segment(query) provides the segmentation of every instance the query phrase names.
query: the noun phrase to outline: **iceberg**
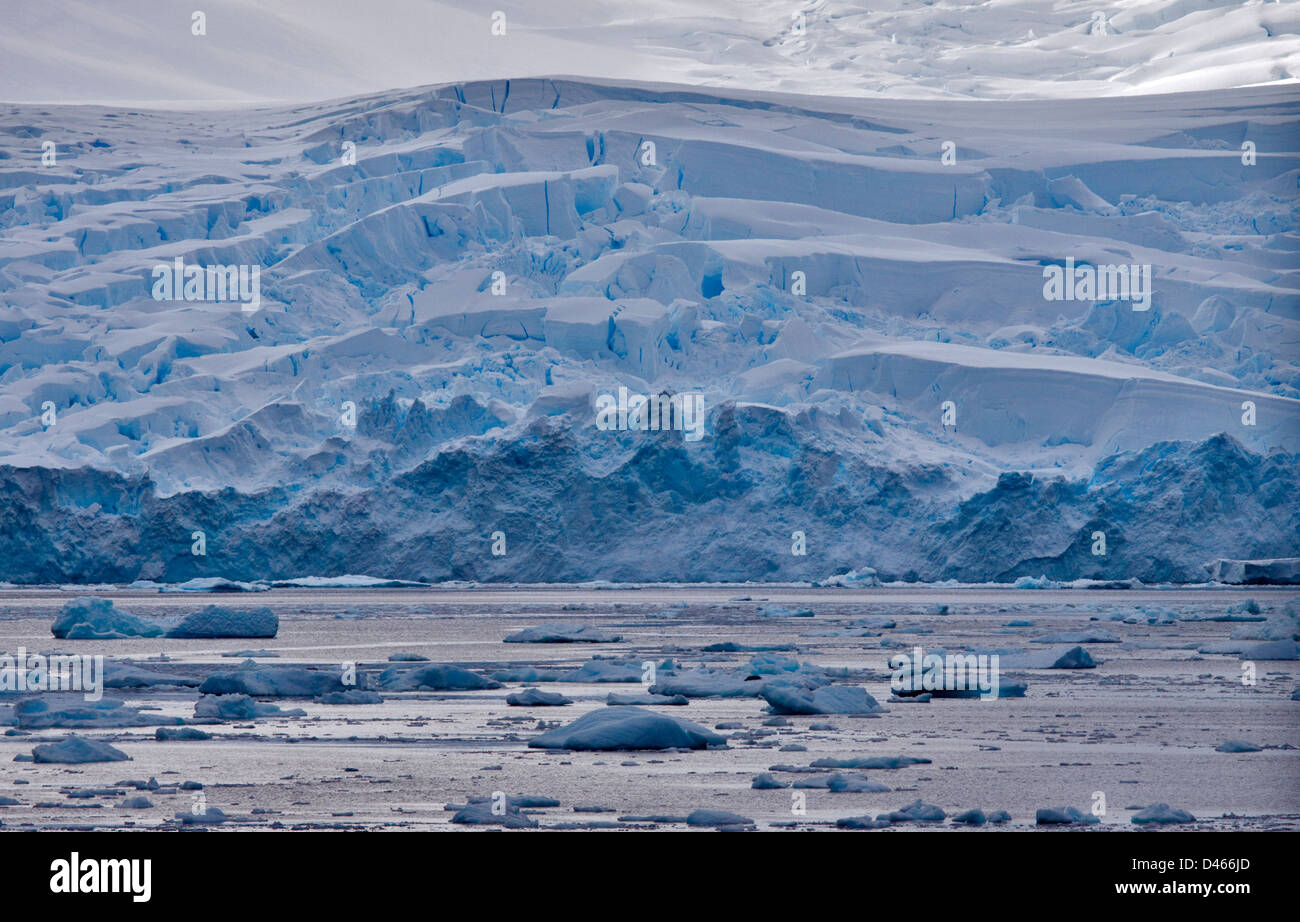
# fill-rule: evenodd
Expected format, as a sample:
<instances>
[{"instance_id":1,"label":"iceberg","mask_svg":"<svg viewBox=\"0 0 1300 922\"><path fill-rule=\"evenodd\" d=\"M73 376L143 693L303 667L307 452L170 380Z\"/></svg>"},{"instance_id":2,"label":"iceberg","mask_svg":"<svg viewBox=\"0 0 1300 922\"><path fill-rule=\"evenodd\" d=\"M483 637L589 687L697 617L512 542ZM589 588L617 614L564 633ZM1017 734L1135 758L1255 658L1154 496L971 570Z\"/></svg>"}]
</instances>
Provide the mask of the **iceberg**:
<instances>
[{"instance_id":1,"label":"iceberg","mask_svg":"<svg viewBox=\"0 0 1300 922\"><path fill-rule=\"evenodd\" d=\"M636 707L618 707L591 711L568 725L542 734L529 741L528 745L533 748L582 750L699 749L725 745L724 738L693 722Z\"/></svg>"},{"instance_id":2,"label":"iceberg","mask_svg":"<svg viewBox=\"0 0 1300 922\"><path fill-rule=\"evenodd\" d=\"M768 703L772 712L777 714L794 715L846 714L857 715L877 714L886 710L864 689L854 686L832 685L823 686L811 691L779 682L766 683L761 695Z\"/></svg>"},{"instance_id":3,"label":"iceberg","mask_svg":"<svg viewBox=\"0 0 1300 922\"><path fill-rule=\"evenodd\" d=\"M131 760L129 756L107 743L98 740L72 735L62 742L41 744L34 747L32 751L33 762L40 763L80 764L102 762L112 762Z\"/></svg>"},{"instance_id":4,"label":"iceberg","mask_svg":"<svg viewBox=\"0 0 1300 922\"><path fill-rule=\"evenodd\" d=\"M184 617L167 631L166 636L173 638L274 638L278 631L279 619L269 607L250 609L233 609L216 605L209 605L198 611Z\"/></svg>"}]
</instances>

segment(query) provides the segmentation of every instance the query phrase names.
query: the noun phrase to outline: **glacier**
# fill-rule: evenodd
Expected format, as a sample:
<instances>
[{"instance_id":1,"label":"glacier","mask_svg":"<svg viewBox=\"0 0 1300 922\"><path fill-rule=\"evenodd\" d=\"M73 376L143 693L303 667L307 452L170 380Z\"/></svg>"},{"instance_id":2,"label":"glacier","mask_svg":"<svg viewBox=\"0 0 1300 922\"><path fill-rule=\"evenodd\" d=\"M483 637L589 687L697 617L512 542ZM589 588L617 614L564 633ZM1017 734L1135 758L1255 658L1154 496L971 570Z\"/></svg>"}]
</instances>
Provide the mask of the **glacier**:
<instances>
[{"instance_id":1,"label":"glacier","mask_svg":"<svg viewBox=\"0 0 1300 922\"><path fill-rule=\"evenodd\" d=\"M463 82L267 108L179 109L11 104L0 114L0 580L18 584L403 580L504 582L821 581L1078 581L1202 582L1234 561L1292 560L1300 554L1300 301L1296 231L1300 101L1290 85L1121 98L995 101L858 98L561 77ZM1043 269L1067 262L1152 266L1152 304L1046 300ZM700 395L705 435L596 427L597 401L622 389L644 395ZM153 299L152 271L175 262L257 268L259 304ZM57 163L42 165L42 141L55 142Z\"/></svg>"}]
</instances>

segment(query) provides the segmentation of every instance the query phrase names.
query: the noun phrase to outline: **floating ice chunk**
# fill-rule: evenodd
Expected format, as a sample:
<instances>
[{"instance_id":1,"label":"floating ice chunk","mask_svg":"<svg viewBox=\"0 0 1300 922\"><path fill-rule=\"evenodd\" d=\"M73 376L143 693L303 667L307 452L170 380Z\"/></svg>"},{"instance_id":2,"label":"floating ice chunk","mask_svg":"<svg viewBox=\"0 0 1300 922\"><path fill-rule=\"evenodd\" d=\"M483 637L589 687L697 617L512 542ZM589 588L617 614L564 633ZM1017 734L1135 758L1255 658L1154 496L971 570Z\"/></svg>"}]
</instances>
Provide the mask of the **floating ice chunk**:
<instances>
[{"instance_id":1,"label":"floating ice chunk","mask_svg":"<svg viewBox=\"0 0 1300 922\"><path fill-rule=\"evenodd\" d=\"M791 787L788 783L781 781L769 772L764 772L755 776L752 782L751 787L756 790L762 790L781 789Z\"/></svg>"},{"instance_id":2,"label":"floating ice chunk","mask_svg":"<svg viewBox=\"0 0 1300 922\"><path fill-rule=\"evenodd\" d=\"M733 673L717 673L704 670L693 670L673 676L660 676L657 681L649 690L651 694L667 696L681 695L690 698L715 698L758 697L766 683L757 679L751 680Z\"/></svg>"},{"instance_id":3,"label":"floating ice chunk","mask_svg":"<svg viewBox=\"0 0 1300 922\"><path fill-rule=\"evenodd\" d=\"M1225 753L1250 753L1262 751L1262 747L1248 741L1240 739L1231 739L1225 741L1215 748L1215 751Z\"/></svg>"},{"instance_id":4,"label":"floating ice chunk","mask_svg":"<svg viewBox=\"0 0 1300 922\"><path fill-rule=\"evenodd\" d=\"M819 582L818 586L831 587L858 588L880 586L877 569L870 567L862 567L840 574L831 576Z\"/></svg>"},{"instance_id":5,"label":"floating ice chunk","mask_svg":"<svg viewBox=\"0 0 1300 922\"><path fill-rule=\"evenodd\" d=\"M276 588L286 587L313 588L408 588L427 586L427 583L409 580L383 578L364 575L350 574L336 577L311 576L280 580L275 580L270 584Z\"/></svg>"},{"instance_id":6,"label":"floating ice chunk","mask_svg":"<svg viewBox=\"0 0 1300 922\"><path fill-rule=\"evenodd\" d=\"M878 793L889 792L892 788L881 783L870 780L863 775L855 774L846 775L837 773L828 779L827 788L832 793Z\"/></svg>"},{"instance_id":7,"label":"floating ice chunk","mask_svg":"<svg viewBox=\"0 0 1300 922\"><path fill-rule=\"evenodd\" d=\"M439 691L459 691L502 688L501 683L452 664L435 664L405 670L391 666L382 673L379 680L382 687L395 690L412 690L423 689Z\"/></svg>"},{"instance_id":8,"label":"floating ice chunk","mask_svg":"<svg viewBox=\"0 0 1300 922\"><path fill-rule=\"evenodd\" d=\"M1041 825L1088 825L1100 823L1099 818L1089 813L1084 813L1073 807L1056 807L1052 808L1039 808L1036 812L1036 824Z\"/></svg>"},{"instance_id":9,"label":"floating ice chunk","mask_svg":"<svg viewBox=\"0 0 1300 922\"><path fill-rule=\"evenodd\" d=\"M225 814L221 809L214 806L207 806L199 812L189 811L175 813L176 819L183 825L221 825L232 818Z\"/></svg>"},{"instance_id":10,"label":"floating ice chunk","mask_svg":"<svg viewBox=\"0 0 1300 922\"><path fill-rule=\"evenodd\" d=\"M1113 632L1097 629L1084 631L1068 632L1060 632L1044 635L1033 639L1032 643L1051 644L1115 643L1122 643L1122 638Z\"/></svg>"},{"instance_id":11,"label":"floating ice chunk","mask_svg":"<svg viewBox=\"0 0 1300 922\"><path fill-rule=\"evenodd\" d=\"M108 744L98 740L73 735L61 742L36 745L32 751L32 760L37 763L79 764L131 760L128 755Z\"/></svg>"},{"instance_id":12,"label":"floating ice chunk","mask_svg":"<svg viewBox=\"0 0 1300 922\"><path fill-rule=\"evenodd\" d=\"M508 636L503 641L507 643L614 643L621 642L621 636L603 631L595 626L566 622L530 627Z\"/></svg>"},{"instance_id":13,"label":"floating ice chunk","mask_svg":"<svg viewBox=\"0 0 1300 922\"><path fill-rule=\"evenodd\" d=\"M1287 661L1292 661L1300 659L1300 644L1293 640L1277 640L1258 643L1247 644L1240 649L1240 658L1244 660Z\"/></svg>"},{"instance_id":14,"label":"floating ice chunk","mask_svg":"<svg viewBox=\"0 0 1300 922\"><path fill-rule=\"evenodd\" d=\"M971 809L958 814L952 817L951 822L955 824L975 826L983 826L988 822L988 818L982 809Z\"/></svg>"},{"instance_id":15,"label":"floating ice chunk","mask_svg":"<svg viewBox=\"0 0 1300 922\"><path fill-rule=\"evenodd\" d=\"M301 709L284 710L273 704L256 702L247 695L238 694L204 695L195 704L195 716L199 718L213 718L221 720L247 720L266 717L303 717L307 713Z\"/></svg>"},{"instance_id":16,"label":"floating ice chunk","mask_svg":"<svg viewBox=\"0 0 1300 922\"><path fill-rule=\"evenodd\" d=\"M107 700L88 702L76 696L46 696L21 700L14 706L14 716L18 727L23 729L74 728L116 728L180 724L181 719L153 713L143 713L138 709L124 706L121 701Z\"/></svg>"},{"instance_id":17,"label":"floating ice chunk","mask_svg":"<svg viewBox=\"0 0 1300 922\"><path fill-rule=\"evenodd\" d=\"M104 688L152 688L161 685L184 685L189 688L199 684L199 679L191 675L180 675L176 672L157 672L138 667L130 663L104 663Z\"/></svg>"},{"instance_id":18,"label":"floating ice chunk","mask_svg":"<svg viewBox=\"0 0 1300 922\"><path fill-rule=\"evenodd\" d=\"M773 713L802 715L811 714L874 714L884 710L873 697L862 688L854 686L836 685L823 686L812 691L782 683L766 683L761 695L769 704Z\"/></svg>"},{"instance_id":19,"label":"floating ice chunk","mask_svg":"<svg viewBox=\"0 0 1300 922\"><path fill-rule=\"evenodd\" d=\"M622 683L626 682L639 683L642 678L642 667L640 661L612 661L595 659L563 675L563 680L576 683Z\"/></svg>"},{"instance_id":20,"label":"floating ice chunk","mask_svg":"<svg viewBox=\"0 0 1300 922\"><path fill-rule=\"evenodd\" d=\"M315 697L329 692L346 690L339 675L329 672L324 672L296 666L261 666L254 664L245 664L237 670L212 674L198 687L201 693L211 695L239 694L264 697Z\"/></svg>"},{"instance_id":21,"label":"floating ice chunk","mask_svg":"<svg viewBox=\"0 0 1300 922\"><path fill-rule=\"evenodd\" d=\"M118 639L130 637L157 637L162 635L163 628L155 623L116 609L112 600L98 597L83 597L66 602L51 627L52 636L62 639Z\"/></svg>"},{"instance_id":22,"label":"floating ice chunk","mask_svg":"<svg viewBox=\"0 0 1300 922\"><path fill-rule=\"evenodd\" d=\"M162 585L160 591L164 593L189 592L258 592L269 591L269 584L262 582L250 582L226 579L221 577L203 577L191 579L180 583Z\"/></svg>"},{"instance_id":23,"label":"floating ice chunk","mask_svg":"<svg viewBox=\"0 0 1300 922\"><path fill-rule=\"evenodd\" d=\"M363 705L382 704L385 700L378 694L371 691L354 688L350 688L341 692L332 692L321 695L313 699L315 703L330 705Z\"/></svg>"},{"instance_id":24,"label":"floating ice chunk","mask_svg":"<svg viewBox=\"0 0 1300 922\"><path fill-rule=\"evenodd\" d=\"M837 828L855 830L871 830L888 828L892 824L887 820L879 819L868 816L838 818L836 824Z\"/></svg>"},{"instance_id":25,"label":"floating ice chunk","mask_svg":"<svg viewBox=\"0 0 1300 922\"><path fill-rule=\"evenodd\" d=\"M758 617L769 618L810 618L814 617L814 612L810 609L794 609L775 606L770 606L761 610L757 613Z\"/></svg>"},{"instance_id":26,"label":"floating ice chunk","mask_svg":"<svg viewBox=\"0 0 1300 922\"><path fill-rule=\"evenodd\" d=\"M1149 806L1134 814L1131 818L1131 822L1135 824L1156 824L1161 825L1191 823L1196 821L1195 817L1186 811L1172 807L1166 803L1157 803Z\"/></svg>"},{"instance_id":27,"label":"floating ice chunk","mask_svg":"<svg viewBox=\"0 0 1300 922\"><path fill-rule=\"evenodd\" d=\"M811 769L877 769L894 770L918 764L931 764L931 760L923 757L901 756L871 756L867 757L858 757L836 758L830 757L818 759L811 763Z\"/></svg>"},{"instance_id":28,"label":"floating ice chunk","mask_svg":"<svg viewBox=\"0 0 1300 922\"><path fill-rule=\"evenodd\" d=\"M387 658L389 662L429 662L429 657L420 654L408 652L397 652L389 655Z\"/></svg>"},{"instance_id":29,"label":"floating ice chunk","mask_svg":"<svg viewBox=\"0 0 1300 922\"><path fill-rule=\"evenodd\" d=\"M1018 578L1013 584L1012 588L1017 589L1035 590L1052 589L1056 589L1060 588L1060 584L1042 575L1038 577L1034 577L1026 576Z\"/></svg>"},{"instance_id":30,"label":"floating ice chunk","mask_svg":"<svg viewBox=\"0 0 1300 922\"><path fill-rule=\"evenodd\" d=\"M493 825L508 828L534 828L539 825L535 820L521 813L517 807L510 809L508 805L502 813L495 813L489 803L472 803L460 809L452 816L451 823L461 825Z\"/></svg>"},{"instance_id":31,"label":"floating ice chunk","mask_svg":"<svg viewBox=\"0 0 1300 922\"><path fill-rule=\"evenodd\" d=\"M611 693L606 698L606 706L684 706L689 705L690 701L685 695L678 694L669 696L649 693L638 695Z\"/></svg>"},{"instance_id":32,"label":"floating ice chunk","mask_svg":"<svg viewBox=\"0 0 1300 922\"><path fill-rule=\"evenodd\" d=\"M1009 822L1011 818L1009 813L1004 810L997 810L988 814L988 822L991 824L1000 825Z\"/></svg>"},{"instance_id":33,"label":"floating ice chunk","mask_svg":"<svg viewBox=\"0 0 1300 922\"><path fill-rule=\"evenodd\" d=\"M1212 580L1233 585L1258 584L1271 584L1294 585L1300 584L1300 557L1253 560L1218 559L1206 565Z\"/></svg>"},{"instance_id":34,"label":"floating ice chunk","mask_svg":"<svg viewBox=\"0 0 1300 922\"><path fill-rule=\"evenodd\" d=\"M572 699L558 693L548 692L535 688L530 688L508 695L506 699L508 705L514 706L531 707L554 706L565 706L573 703Z\"/></svg>"},{"instance_id":35,"label":"floating ice chunk","mask_svg":"<svg viewBox=\"0 0 1300 922\"><path fill-rule=\"evenodd\" d=\"M143 795L136 795L126 798L114 806L119 809L146 809L154 807L153 802Z\"/></svg>"},{"instance_id":36,"label":"floating ice chunk","mask_svg":"<svg viewBox=\"0 0 1300 922\"><path fill-rule=\"evenodd\" d=\"M919 799L900 809L876 817L892 824L915 822L920 823L933 823L942 822L946 815L942 809L934 805L925 804Z\"/></svg>"},{"instance_id":37,"label":"floating ice chunk","mask_svg":"<svg viewBox=\"0 0 1300 922\"><path fill-rule=\"evenodd\" d=\"M738 814L712 809L698 809L687 815L686 822L688 826L721 827L744 826L754 826L754 820Z\"/></svg>"},{"instance_id":38,"label":"floating ice chunk","mask_svg":"<svg viewBox=\"0 0 1300 922\"><path fill-rule=\"evenodd\" d=\"M725 738L693 722L636 707L618 707L592 711L566 726L545 733L528 742L531 748L590 750L626 750L683 748L696 749L725 745Z\"/></svg>"},{"instance_id":39,"label":"floating ice chunk","mask_svg":"<svg viewBox=\"0 0 1300 922\"><path fill-rule=\"evenodd\" d=\"M1095 668L1097 662L1081 645L1023 654L1014 654L1001 657L1000 666L1006 668L1049 669L1082 669Z\"/></svg>"},{"instance_id":40,"label":"floating ice chunk","mask_svg":"<svg viewBox=\"0 0 1300 922\"><path fill-rule=\"evenodd\" d=\"M198 741L212 739L211 734L193 727L186 726L184 727L159 727L155 732L155 738L160 741Z\"/></svg>"},{"instance_id":41,"label":"floating ice chunk","mask_svg":"<svg viewBox=\"0 0 1300 922\"><path fill-rule=\"evenodd\" d=\"M274 638L278 631L278 618L269 607L250 609L234 609L216 605L209 605L198 611L186 616L168 631L166 636L173 638Z\"/></svg>"}]
</instances>

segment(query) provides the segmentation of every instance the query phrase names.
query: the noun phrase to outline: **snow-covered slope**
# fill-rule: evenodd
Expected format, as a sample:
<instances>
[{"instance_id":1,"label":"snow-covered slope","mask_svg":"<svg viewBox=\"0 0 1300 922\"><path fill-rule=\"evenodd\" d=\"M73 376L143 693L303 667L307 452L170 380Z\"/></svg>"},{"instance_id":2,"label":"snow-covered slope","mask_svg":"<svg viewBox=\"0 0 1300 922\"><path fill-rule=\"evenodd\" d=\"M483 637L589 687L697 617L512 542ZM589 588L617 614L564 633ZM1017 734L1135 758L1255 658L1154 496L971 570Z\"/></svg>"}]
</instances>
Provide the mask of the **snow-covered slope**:
<instances>
[{"instance_id":1,"label":"snow-covered slope","mask_svg":"<svg viewBox=\"0 0 1300 922\"><path fill-rule=\"evenodd\" d=\"M0 120L0 581L291 577L353 573L424 579L819 579L866 566L896 578L1008 579L1024 575L1199 580L1209 559L1295 557L1300 546L1296 455L1300 450L1300 329L1296 221L1300 103L1291 87L1105 100L986 102L855 100L553 78L466 83L284 108L190 112L9 105ZM598 399L620 391L703 395L704 437L598 429ZM154 270L183 263L259 269L258 306L153 298ZM1126 299L1047 300L1044 269L1066 264L1150 266L1150 309ZM806 533L807 556L791 554L793 531ZM193 531L205 532L206 557L191 554Z\"/></svg>"},{"instance_id":2,"label":"snow-covered slope","mask_svg":"<svg viewBox=\"0 0 1300 922\"><path fill-rule=\"evenodd\" d=\"M847 0L669 0L570 0L542 3L471 0L209 0L202 5L204 35L195 35L194 8L165 0L101 3L82 0L43 0L39 3L6 3L0 39L0 100L156 105L313 101L431 83L565 74L842 96L986 99L1101 96L1195 91L1294 81L1300 76L1300 3L1286 0Z\"/></svg>"}]
</instances>

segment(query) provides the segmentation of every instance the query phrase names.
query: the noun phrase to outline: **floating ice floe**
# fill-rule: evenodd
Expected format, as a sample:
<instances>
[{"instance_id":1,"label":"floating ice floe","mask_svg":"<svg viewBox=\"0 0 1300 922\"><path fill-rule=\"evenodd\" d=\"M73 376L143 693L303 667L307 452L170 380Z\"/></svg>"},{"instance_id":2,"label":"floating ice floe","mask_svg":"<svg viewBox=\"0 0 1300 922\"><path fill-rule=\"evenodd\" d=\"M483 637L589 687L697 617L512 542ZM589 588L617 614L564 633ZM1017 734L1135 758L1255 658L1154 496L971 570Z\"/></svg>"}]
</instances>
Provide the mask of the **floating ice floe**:
<instances>
[{"instance_id":1,"label":"floating ice floe","mask_svg":"<svg viewBox=\"0 0 1300 922\"><path fill-rule=\"evenodd\" d=\"M381 704L385 701L382 696L372 691L354 688L350 688L341 692L330 692L319 696L313 699L314 703L330 705L366 705Z\"/></svg>"},{"instance_id":2,"label":"floating ice floe","mask_svg":"<svg viewBox=\"0 0 1300 922\"><path fill-rule=\"evenodd\" d=\"M751 787L756 790L768 790L789 788L790 784L777 779L774 775L769 772L762 772L755 776L752 781Z\"/></svg>"},{"instance_id":3,"label":"floating ice floe","mask_svg":"<svg viewBox=\"0 0 1300 922\"><path fill-rule=\"evenodd\" d=\"M155 732L155 738L160 741L199 741L211 739L212 735L195 727L185 726L183 727L159 727Z\"/></svg>"},{"instance_id":4,"label":"floating ice floe","mask_svg":"<svg viewBox=\"0 0 1300 922\"><path fill-rule=\"evenodd\" d=\"M1249 643L1240 648L1239 655L1242 660L1281 661L1294 661L1300 659L1300 644L1293 640L1276 640L1257 643Z\"/></svg>"},{"instance_id":5,"label":"floating ice floe","mask_svg":"<svg viewBox=\"0 0 1300 922\"><path fill-rule=\"evenodd\" d=\"M530 627L508 636L503 640L507 643L617 643L622 641L622 637L602 630L595 626L576 623L563 622L549 625L542 625Z\"/></svg>"},{"instance_id":6,"label":"floating ice floe","mask_svg":"<svg viewBox=\"0 0 1300 922\"><path fill-rule=\"evenodd\" d=\"M585 750L698 749L725 745L725 738L693 722L636 707L619 707L596 710L582 716L569 725L544 733L530 741L528 745L533 748Z\"/></svg>"},{"instance_id":7,"label":"floating ice floe","mask_svg":"<svg viewBox=\"0 0 1300 922\"><path fill-rule=\"evenodd\" d=\"M251 697L241 694L204 695L195 703L195 718L212 718L220 720L247 720L259 718L274 717L289 718L306 716L306 712L301 709L283 710L276 705L254 701Z\"/></svg>"},{"instance_id":8,"label":"floating ice floe","mask_svg":"<svg viewBox=\"0 0 1300 922\"><path fill-rule=\"evenodd\" d=\"M847 757L839 758L829 757L817 759L811 763L811 769L858 769L862 770L873 769L895 770L919 764L931 764L931 760L923 757L905 756L867 756L863 757Z\"/></svg>"},{"instance_id":9,"label":"floating ice floe","mask_svg":"<svg viewBox=\"0 0 1300 922\"><path fill-rule=\"evenodd\" d=\"M765 683L761 696L768 702L773 713L789 715L832 714L847 714L858 715L882 713L885 709L864 689L856 686L836 685L826 685L811 691L783 683Z\"/></svg>"},{"instance_id":10,"label":"floating ice floe","mask_svg":"<svg viewBox=\"0 0 1300 922\"><path fill-rule=\"evenodd\" d=\"M1163 825L1192 823L1196 821L1195 817L1187 811L1172 807L1166 803L1157 803L1144 808L1136 813L1131 818L1131 822L1138 825L1149 824Z\"/></svg>"},{"instance_id":11,"label":"floating ice floe","mask_svg":"<svg viewBox=\"0 0 1300 922\"><path fill-rule=\"evenodd\" d=\"M384 689L401 690L464 691L474 690L497 689L502 687L501 683L453 664L434 664L412 668L389 667L379 676L379 683Z\"/></svg>"},{"instance_id":12,"label":"floating ice floe","mask_svg":"<svg viewBox=\"0 0 1300 922\"><path fill-rule=\"evenodd\" d=\"M892 789L884 784L870 780L865 776L858 774L844 774L836 773L827 780L827 789L832 793L881 793L888 792Z\"/></svg>"},{"instance_id":13,"label":"floating ice floe","mask_svg":"<svg viewBox=\"0 0 1300 922\"><path fill-rule=\"evenodd\" d=\"M173 673L162 672L141 668L131 663L105 662L103 685L108 688L136 688L170 686L195 687L202 681L197 677Z\"/></svg>"},{"instance_id":14,"label":"floating ice floe","mask_svg":"<svg viewBox=\"0 0 1300 922\"><path fill-rule=\"evenodd\" d=\"M536 821L520 812L517 806L513 808L507 807L502 813L495 812L490 803L471 803L458 810L451 819L452 824L463 825L484 825L501 826L505 828L535 828L539 825Z\"/></svg>"},{"instance_id":15,"label":"floating ice floe","mask_svg":"<svg viewBox=\"0 0 1300 922\"><path fill-rule=\"evenodd\" d=\"M246 663L234 671L214 673L202 682L198 689L204 695L226 695L239 694L263 697L315 697L330 692L346 690L340 676L334 673L293 666L266 666Z\"/></svg>"},{"instance_id":16,"label":"floating ice floe","mask_svg":"<svg viewBox=\"0 0 1300 922\"><path fill-rule=\"evenodd\" d=\"M1263 747L1242 739L1232 739L1227 740L1215 747L1215 751L1223 753L1250 753L1262 751Z\"/></svg>"},{"instance_id":17,"label":"floating ice floe","mask_svg":"<svg viewBox=\"0 0 1300 922\"><path fill-rule=\"evenodd\" d=\"M1027 653L1002 656L999 663L1002 668L1026 669L1086 669L1095 668L1097 662L1081 645Z\"/></svg>"},{"instance_id":18,"label":"floating ice floe","mask_svg":"<svg viewBox=\"0 0 1300 922\"><path fill-rule=\"evenodd\" d=\"M217 605L208 605L199 611L185 616L168 630L166 636L173 638L197 639L206 638L272 638L277 635L279 623L277 615L268 607L249 609L235 609Z\"/></svg>"},{"instance_id":19,"label":"floating ice floe","mask_svg":"<svg viewBox=\"0 0 1300 922\"><path fill-rule=\"evenodd\" d=\"M1205 565L1213 581L1236 585L1251 584L1270 584L1293 585L1300 584L1300 558L1290 557L1255 560L1218 559Z\"/></svg>"},{"instance_id":20,"label":"floating ice floe","mask_svg":"<svg viewBox=\"0 0 1300 922\"><path fill-rule=\"evenodd\" d=\"M687 815L686 824L690 826L703 827L748 827L754 825L754 821L750 818L737 814L715 809L698 809Z\"/></svg>"},{"instance_id":21,"label":"floating ice floe","mask_svg":"<svg viewBox=\"0 0 1300 922\"><path fill-rule=\"evenodd\" d=\"M935 823L942 822L947 813L937 806L923 803L919 798L903 808L879 815L876 819L886 821L892 824L915 823Z\"/></svg>"},{"instance_id":22,"label":"floating ice floe","mask_svg":"<svg viewBox=\"0 0 1300 922\"><path fill-rule=\"evenodd\" d=\"M610 693L606 699L606 706L685 706L690 704L689 698L684 695L664 695L649 693L639 695L629 694Z\"/></svg>"},{"instance_id":23,"label":"floating ice floe","mask_svg":"<svg viewBox=\"0 0 1300 922\"><path fill-rule=\"evenodd\" d=\"M159 591L165 593L196 592L260 592L269 591L271 587L268 583L257 581L245 581L228 579L221 577L199 577L178 583L164 584L159 587Z\"/></svg>"},{"instance_id":24,"label":"floating ice floe","mask_svg":"<svg viewBox=\"0 0 1300 922\"><path fill-rule=\"evenodd\" d=\"M1039 808L1036 812L1036 824L1041 825L1091 825L1100 823L1099 818L1089 813L1085 813L1074 807L1054 807L1052 808Z\"/></svg>"},{"instance_id":25,"label":"floating ice floe","mask_svg":"<svg viewBox=\"0 0 1300 922\"><path fill-rule=\"evenodd\" d=\"M78 696L60 696L29 697L20 701L14 706L14 716L18 727L24 729L38 729L59 728L71 729L94 728L120 728L180 724L180 718L166 716L156 713L144 713L137 709L124 706L123 702L114 700L86 701Z\"/></svg>"},{"instance_id":26,"label":"floating ice floe","mask_svg":"<svg viewBox=\"0 0 1300 922\"><path fill-rule=\"evenodd\" d=\"M131 637L157 637L163 635L163 627L153 622L118 610L112 600L99 597L83 597L66 602L50 628L53 636L62 639L119 639Z\"/></svg>"},{"instance_id":27,"label":"floating ice floe","mask_svg":"<svg viewBox=\"0 0 1300 922\"><path fill-rule=\"evenodd\" d=\"M543 691L539 689L530 687L506 696L507 705L526 707L564 706L573 703L572 699L558 693Z\"/></svg>"},{"instance_id":28,"label":"floating ice floe","mask_svg":"<svg viewBox=\"0 0 1300 922\"><path fill-rule=\"evenodd\" d=\"M108 744L98 740L73 735L60 742L41 744L34 747L32 751L32 760L37 763L81 764L103 762L128 761L130 756Z\"/></svg>"}]
</instances>

